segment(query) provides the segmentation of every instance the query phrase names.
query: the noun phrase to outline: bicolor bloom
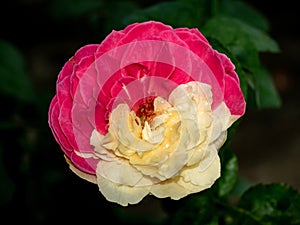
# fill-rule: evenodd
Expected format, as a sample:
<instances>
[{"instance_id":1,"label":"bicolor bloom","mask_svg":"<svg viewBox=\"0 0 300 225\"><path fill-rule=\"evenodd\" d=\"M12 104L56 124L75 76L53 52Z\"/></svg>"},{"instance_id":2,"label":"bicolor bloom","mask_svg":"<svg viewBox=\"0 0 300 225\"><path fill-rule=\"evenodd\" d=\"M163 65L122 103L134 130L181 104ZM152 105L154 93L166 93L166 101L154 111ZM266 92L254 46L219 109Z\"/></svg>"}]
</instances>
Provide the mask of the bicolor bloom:
<instances>
[{"instance_id":1,"label":"bicolor bloom","mask_svg":"<svg viewBox=\"0 0 300 225\"><path fill-rule=\"evenodd\" d=\"M56 86L56 93L51 102L48 115L48 122L54 136L61 148L72 171L82 178L98 185L100 191L107 200L125 206L138 203L149 194L162 198L169 197L176 200L211 187L220 176L220 162L218 151L226 140L228 128L245 113L246 103L240 87L240 81L233 64L227 56L213 49L206 38L197 29L181 28L173 28L160 22L149 21L140 23L134 23L119 31L113 31L99 44L90 44L82 47L65 63L58 76Z\"/></svg>"}]
</instances>

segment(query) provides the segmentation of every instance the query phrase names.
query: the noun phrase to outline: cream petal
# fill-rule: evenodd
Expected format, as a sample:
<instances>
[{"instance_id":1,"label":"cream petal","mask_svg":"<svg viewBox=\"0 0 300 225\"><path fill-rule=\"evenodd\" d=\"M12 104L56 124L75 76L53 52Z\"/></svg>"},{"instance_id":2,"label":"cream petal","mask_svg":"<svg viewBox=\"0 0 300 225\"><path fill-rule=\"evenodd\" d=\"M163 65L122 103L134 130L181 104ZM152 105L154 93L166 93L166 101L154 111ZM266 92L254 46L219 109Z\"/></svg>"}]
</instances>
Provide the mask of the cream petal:
<instances>
[{"instance_id":1,"label":"cream petal","mask_svg":"<svg viewBox=\"0 0 300 225\"><path fill-rule=\"evenodd\" d=\"M104 136L102 135L94 129L92 132L90 139L90 144L93 146L97 146L101 145L101 140L102 140Z\"/></svg>"},{"instance_id":2,"label":"cream petal","mask_svg":"<svg viewBox=\"0 0 300 225\"><path fill-rule=\"evenodd\" d=\"M192 167L194 168L187 167L181 175L169 180L155 184L151 188L150 192L155 196L161 198L169 197L172 199L177 200L182 198L190 194L199 192L206 189L211 187L216 180L220 177L220 160L218 156L214 158L212 163L207 167L205 171L199 171L198 167ZM184 177L181 176L184 175Z\"/></svg>"},{"instance_id":3,"label":"cream petal","mask_svg":"<svg viewBox=\"0 0 300 225\"><path fill-rule=\"evenodd\" d=\"M164 98L157 96L154 100L154 111L158 113L159 114L161 114L165 112L170 108L172 107L170 103L166 100Z\"/></svg>"},{"instance_id":4,"label":"cream petal","mask_svg":"<svg viewBox=\"0 0 300 225\"><path fill-rule=\"evenodd\" d=\"M78 156L82 158L89 159L87 158L99 159L109 161L115 160L116 159L115 155L106 150L106 152L104 152L102 147L100 146L98 146L94 148L95 151L91 153L85 152L81 152L74 150L74 153Z\"/></svg>"},{"instance_id":5,"label":"cream petal","mask_svg":"<svg viewBox=\"0 0 300 225\"><path fill-rule=\"evenodd\" d=\"M176 175L182 168L186 163L187 161L187 154L184 148L183 148L179 146L172 154L164 164L160 165L158 172L158 173L166 179L168 179Z\"/></svg>"},{"instance_id":6,"label":"cream petal","mask_svg":"<svg viewBox=\"0 0 300 225\"><path fill-rule=\"evenodd\" d=\"M188 153L188 157L186 166L193 166L195 164L199 163L199 162L203 157L205 153L207 145L201 144L203 145L200 145L196 147L190 151Z\"/></svg>"},{"instance_id":7,"label":"cream petal","mask_svg":"<svg viewBox=\"0 0 300 225\"><path fill-rule=\"evenodd\" d=\"M149 143L141 139L139 134L133 133L137 131L133 129L132 128L132 123L134 123L134 118L131 117L135 115L132 115L130 112L129 106L125 104L119 104L112 112L109 119L110 123L109 132L111 132L122 145L130 147L130 149L133 149L139 153L143 153L142 152L151 150L155 148L155 145ZM123 153L126 154L126 152Z\"/></svg>"},{"instance_id":8,"label":"cream petal","mask_svg":"<svg viewBox=\"0 0 300 225\"><path fill-rule=\"evenodd\" d=\"M189 156L187 165L190 166L194 164L199 162L204 153L205 148L208 144L208 139L211 127L212 118L211 115L211 108L212 98L211 89L209 85L198 83L200 82L189 82L189 83L181 85L172 92L170 96L169 100L178 110L182 120L182 136L181 140L185 142L187 151Z\"/></svg>"},{"instance_id":9,"label":"cream petal","mask_svg":"<svg viewBox=\"0 0 300 225\"><path fill-rule=\"evenodd\" d=\"M212 162L209 165L205 170L201 169L200 168L196 166L192 167L188 167L183 170L182 171L180 175L183 178L179 179L178 184L182 186L188 190L192 193L198 192L208 188L212 186L215 181L220 177L221 172L221 168L220 159L218 155L215 155Z\"/></svg>"},{"instance_id":10,"label":"cream petal","mask_svg":"<svg viewBox=\"0 0 300 225\"><path fill-rule=\"evenodd\" d=\"M107 133L107 135L103 138L101 142L98 146L102 146L107 149L114 150L115 150L119 147L119 143L117 139L113 134L114 133Z\"/></svg>"},{"instance_id":11,"label":"cream petal","mask_svg":"<svg viewBox=\"0 0 300 225\"><path fill-rule=\"evenodd\" d=\"M174 92L171 93L169 102L173 103L178 110L178 105L182 105L180 106L179 111L181 117L184 122L187 121L191 122L186 126L190 128L195 127L194 131L190 133L195 133L196 129L206 131L210 127L212 119L210 115L211 113L212 96L210 86L205 84L202 84L198 82L191 82L178 86L181 88L176 88Z\"/></svg>"},{"instance_id":12,"label":"cream petal","mask_svg":"<svg viewBox=\"0 0 300 225\"><path fill-rule=\"evenodd\" d=\"M197 82L190 82L178 86L171 92L168 101L158 96L154 101L154 108L156 116L149 121L145 121L143 127L140 120L126 104L119 104L111 113L108 133L103 137L96 133L92 133L91 142L95 147L96 156L109 152L114 155L114 160L101 160L97 165L97 180L99 189L108 200L123 205L133 204L139 202L145 196L150 193L160 198L169 197L173 199L179 199L191 193L195 193L210 187L220 177L220 161L217 150L224 144L227 135L226 130L230 122L231 116L229 110L223 102L213 111L211 110L212 100L211 86ZM107 148L112 149L107 152Z\"/></svg>"},{"instance_id":13,"label":"cream petal","mask_svg":"<svg viewBox=\"0 0 300 225\"><path fill-rule=\"evenodd\" d=\"M144 125L144 129L142 131L142 138L152 144L157 144L162 142L164 137L164 132L165 128L161 126L156 129L154 129L152 130L148 122L146 121Z\"/></svg>"},{"instance_id":14,"label":"cream petal","mask_svg":"<svg viewBox=\"0 0 300 225\"><path fill-rule=\"evenodd\" d=\"M107 150L110 149L114 149L112 148L106 148L108 147L102 144L102 143L105 138L105 137L95 130L93 130L90 139L90 143L93 147L94 145L94 153L95 157L96 157L104 160L111 161L117 158L116 157L111 150ZM115 142L110 142L113 143ZM111 147L110 145L109 147ZM81 157L83 157L82 155Z\"/></svg>"},{"instance_id":15,"label":"cream petal","mask_svg":"<svg viewBox=\"0 0 300 225\"><path fill-rule=\"evenodd\" d=\"M131 166L127 160L119 159L114 161L110 161L110 162L102 160L98 162L96 172L97 176L100 176L114 183L119 184L123 184L129 186L136 186L136 187L152 185L154 183L159 181L156 179L152 179L148 176L144 176L142 173L132 166Z\"/></svg>"},{"instance_id":16,"label":"cream petal","mask_svg":"<svg viewBox=\"0 0 300 225\"><path fill-rule=\"evenodd\" d=\"M198 106L192 111L193 115L196 109L202 109L199 111L209 110L210 112L210 108L212 103L212 97L211 88L209 85L202 83L194 81L188 83L179 85L176 89L173 90L169 97L169 102L173 105L181 105L186 109L190 109L194 108L191 106ZM187 111L190 112L189 110Z\"/></svg>"},{"instance_id":17,"label":"cream petal","mask_svg":"<svg viewBox=\"0 0 300 225\"><path fill-rule=\"evenodd\" d=\"M207 169L216 157L218 157L218 151L215 147L214 145L211 145L207 147L204 155L203 156L203 157L199 163L198 169L199 171L203 171Z\"/></svg>"},{"instance_id":18,"label":"cream petal","mask_svg":"<svg viewBox=\"0 0 300 225\"><path fill-rule=\"evenodd\" d=\"M128 204L136 204L140 202L145 196L149 194L150 187L142 187L130 186L119 184L117 184L99 175L98 177L97 175L97 182L99 189L99 190L108 201L117 203L123 206L128 206Z\"/></svg>"},{"instance_id":19,"label":"cream petal","mask_svg":"<svg viewBox=\"0 0 300 225\"><path fill-rule=\"evenodd\" d=\"M166 135L164 140L158 148L152 151L147 152L141 157L134 156L129 159L131 164L133 165L144 174L148 175L152 177L156 177L161 180L164 180L177 173L186 162L187 155L185 147L179 146L179 140L181 140L180 136L181 132L178 131L182 130L179 128L180 124L176 119L170 119L166 126L170 128L166 131Z\"/></svg>"},{"instance_id":20,"label":"cream petal","mask_svg":"<svg viewBox=\"0 0 300 225\"><path fill-rule=\"evenodd\" d=\"M176 178L155 184L152 187L151 185L150 193L159 198L164 198L169 197L172 199L177 200L186 196L191 193L190 192L190 191L183 186L179 185L176 180Z\"/></svg>"},{"instance_id":21,"label":"cream petal","mask_svg":"<svg viewBox=\"0 0 300 225\"><path fill-rule=\"evenodd\" d=\"M229 121L228 120L227 126L228 128L241 117L240 115L231 115Z\"/></svg>"},{"instance_id":22,"label":"cream petal","mask_svg":"<svg viewBox=\"0 0 300 225\"><path fill-rule=\"evenodd\" d=\"M161 176L158 172L157 165L151 165L153 166L148 165L148 166L139 165L135 165L135 168L138 170L146 176L148 176L154 179L161 180L159 181L164 181L166 179L165 176Z\"/></svg>"},{"instance_id":23,"label":"cream petal","mask_svg":"<svg viewBox=\"0 0 300 225\"><path fill-rule=\"evenodd\" d=\"M158 115L151 120L149 124L151 128L152 129L156 129L163 126L164 128L165 126L165 124L168 119L169 119L170 115L169 116L167 112L166 114L166 112L170 111L169 110L167 111L163 114Z\"/></svg>"},{"instance_id":24,"label":"cream petal","mask_svg":"<svg viewBox=\"0 0 300 225\"><path fill-rule=\"evenodd\" d=\"M220 136L223 131L227 130L227 129L230 125L230 119L231 115L229 110L223 101L213 112L212 115L213 120L212 121L212 129L211 133L210 142L214 142Z\"/></svg>"},{"instance_id":25,"label":"cream petal","mask_svg":"<svg viewBox=\"0 0 300 225\"><path fill-rule=\"evenodd\" d=\"M187 151L194 148L198 145L205 140L206 134L206 132L203 133L201 128L200 128L195 120L186 119L181 121L182 130L180 140L184 145Z\"/></svg>"},{"instance_id":26,"label":"cream petal","mask_svg":"<svg viewBox=\"0 0 300 225\"><path fill-rule=\"evenodd\" d=\"M223 145L225 142L227 138L227 130L226 130L222 132L221 132L218 138L211 143L210 144L210 145L214 145L216 149L220 149Z\"/></svg>"},{"instance_id":27,"label":"cream petal","mask_svg":"<svg viewBox=\"0 0 300 225\"><path fill-rule=\"evenodd\" d=\"M116 148L115 155L116 155L123 158L129 159L131 156L136 154L137 152L137 150L133 148L130 147L132 146L127 146L120 144L119 143L117 150ZM143 153L138 152L138 156L139 155Z\"/></svg>"}]
</instances>

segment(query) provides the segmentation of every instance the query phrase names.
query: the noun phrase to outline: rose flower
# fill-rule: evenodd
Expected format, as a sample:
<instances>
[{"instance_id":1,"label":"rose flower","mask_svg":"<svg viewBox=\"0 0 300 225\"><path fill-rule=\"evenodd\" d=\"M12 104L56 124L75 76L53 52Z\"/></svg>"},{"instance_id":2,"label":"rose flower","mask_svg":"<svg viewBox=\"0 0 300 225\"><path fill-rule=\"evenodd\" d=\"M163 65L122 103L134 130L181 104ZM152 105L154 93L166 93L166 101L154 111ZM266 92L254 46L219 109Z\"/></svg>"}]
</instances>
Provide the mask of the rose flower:
<instances>
[{"instance_id":1,"label":"rose flower","mask_svg":"<svg viewBox=\"0 0 300 225\"><path fill-rule=\"evenodd\" d=\"M213 49L206 38L197 29L173 28L160 22L150 21L139 23L134 23L119 31L113 31L99 44L90 44L82 47L65 63L58 76L56 86L56 93L51 102L48 115L48 123L57 142L60 146L72 171L82 178L98 185L100 191L107 200L125 206L138 203L149 194L162 198L169 197L176 200L211 187L220 176L220 162L218 151L226 140L228 128L245 113L246 103L240 87L239 79L231 60L225 55Z\"/></svg>"}]
</instances>

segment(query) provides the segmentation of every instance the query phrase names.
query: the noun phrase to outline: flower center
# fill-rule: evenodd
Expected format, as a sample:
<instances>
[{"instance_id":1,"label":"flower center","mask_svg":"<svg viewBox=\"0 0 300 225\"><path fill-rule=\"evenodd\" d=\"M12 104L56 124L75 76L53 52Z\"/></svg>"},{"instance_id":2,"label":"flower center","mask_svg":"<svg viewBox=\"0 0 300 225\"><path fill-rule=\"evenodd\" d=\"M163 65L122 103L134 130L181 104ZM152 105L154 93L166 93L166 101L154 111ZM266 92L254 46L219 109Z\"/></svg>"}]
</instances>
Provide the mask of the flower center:
<instances>
[{"instance_id":1,"label":"flower center","mask_svg":"<svg viewBox=\"0 0 300 225\"><path fill-rule=\"evenodd\" d=\"M145 121L150 122L156 115L154 111L154 102L155 96L148 96L137 103L138 106L135 111L137 116L140 118L142 125L143 127L145 122Z\"/></svg>"}]
</instances>

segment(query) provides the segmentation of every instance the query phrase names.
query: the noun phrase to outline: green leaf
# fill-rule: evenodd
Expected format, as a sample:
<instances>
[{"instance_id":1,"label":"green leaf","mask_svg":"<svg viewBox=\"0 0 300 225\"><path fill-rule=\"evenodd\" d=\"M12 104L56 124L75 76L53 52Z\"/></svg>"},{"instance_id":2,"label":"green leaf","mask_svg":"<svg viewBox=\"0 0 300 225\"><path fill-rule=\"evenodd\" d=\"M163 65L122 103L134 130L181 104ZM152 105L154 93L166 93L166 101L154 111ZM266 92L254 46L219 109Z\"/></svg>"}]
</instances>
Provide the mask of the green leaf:
<instances>
[{"instance_id":1,"label":"green leaf","mask_svg":"<svg viewBox=\"0 0 300 225\"><path fill-rule=\"evenodd\" d=\"M174 27L193 27L198 26L199 21L196 17L197 13L195 9L191 4L187 4L183 2L162 2L140 10L135 11L124 18L123 22L125 26L134 22L140 22L149 20L153 20L160 21L166 24L170 25Z\"/></svg>"},{"instance_id":2,"label":"green leaf","mask_svg":"<svg viewBox=\"0 0 300 225\"><path fill-rule=\"evenodd\" d=\"M254 70L252 75L254 79L255 89L255 98L256 105L258 109L269 108L277 108L281 106L281 99L279 95L272 79L269 73L265 68L261 66L261 67Z\"/></svg>"},{"instance_id":3,"label":"green leaf","mask_svg":"<svg viewBox=\"0 0 300 225\"><path fill-rule=\"evenodd\" d=\"M234 187L230 194L231 196L232 197L236 199L240 199L240 198L244 193L247 190L252 186L255 184L251 181L241 176L238 176L238 178Z\"/></svg>"},{"instance_id":4,"label":"green leaf","mask_svg":"<svg viewBox=\"0 0 300 225\"><path fill-rule=\"evenodd\" d=\"M1 77L0 88L0 93L14 97L22 101L31 101L34 99L34 95L33 86L29 77L26 71L24 59L20 51L16 48L10 43L4 40L0 40L0 73Z\"/></svg>"},{"instance_id":5,"label":"green leaf","mask_svg":"<svg viewBox=\"0 0 300 225\"><path fill-rule=\"evenodd\" d=\"M235 18L222 16L218 16L208 20L204 27L207 33L211 36L218 39L220 42L226 46L229 45L239 45L236 42L247 37L248 37L251 42L254 46L257 51L262 52L270 52L275 53L279 52L279 47L276 41L275 41L265 32L242 21Z\"/></svg>"},{"instance_id":6,"label":"green leaf","mask_svg":"<svg viewBox=\"0 0 300 225\"><path fill-rule=\"evenodd\" d=\"M281 103L280 97L269 74L260 63L258 51L252 38L248 33L243 30L241 26L231 26L232 19L226 18L215 18L208 21L203 28L203 33L207 36L217 40L231 52L233 56L232 59L236 59L240 64L235 63L240 66L237 68L239 69L238 74L243 76L242 81L247 81L240 85L247 83L247 86L251 87L252 89L248 91L241 86L244 94L247 98L247 104L248 102L248 96L245 92L251 93L252 90L255 100L254 104L258 109L267 108L272 108L279 107Z\"/></svg>"},{"instance_id":7,"label":"green leaf","mask_svg":"<svg viewBox=\"0 0 300 225\"><path fill-rule=\"evenodd\" d=\"M286 184L275 183L266 185L260 184L252 187L245 192L241 198L238 204L239 211L238 224L254 224L254 220L258 224L267 225L300 224L300 194L290 186Z\"/></svg>"},{"instance_id":8,"label":"green leaf","mask_svg":"<svg viewBox=\"0 0 300 225\"><path fill-rule=\"evenodd\" d=\"M203 25L204 22L214 14L216 10L216 6L219 0L177 0L177 2L183 3L187 5L190 5L193 9L194 15L193 15L196 21L197 25Z\"/></svg>"},{"instance_id":9,"label":"green leaf","mask_svg":"<svg viewBox=\"0 0 300 225\"><path fill-rule=\"evenodd\" d=\"M218 196L223 197L229 194L233 189L237 181L238 177L238 161L236 156L230 149L226 148L222 148L219 153L221 161L221 177L219 178L214 186L217 190Z\"/></svg>"},{"instance_id":10,"label":"green leaf","mask_svg":"<svg viewBox=\"0 0 300 225\"><path fill-rule=\"evenodd\" d=\"M242 1L232 0L223 0L225 1L220 1L219 9L220 15L231 17L235 18L248 24L251 26L255 27L266 32L269 30L269 22L265 16L260 12L258 10L251 6L247 3Z\"/></svg>"},{"instance_id":11,"label":"green leaf","mask_svg":"<svg viewBox=\"0 0 300 225\"><path fill-rule=\"evenodd\" d=\"M255 47L253 43L247 35L241 33L236 35L234 42L228 45L228 47L232 53L238 59L241 64L243 69L246 69L250 71L260 66L260 63L259 54Z\"/></svg>"},{"instance_id":12,"label":"green leaf","mask_svg":"<svg viewBox=\"0 0 300 225\"><path fill-rule=\"evenodd\" d=\"M218 224L217 221L218 215L218 211L214 202L214 196L211 190L206 190L199 193L193 194L186 197L175 202L173 200L169 200L165 199L164 204L169 203L169 205L165 205L166 209L170 208L175 209L170 212L170 216L169 221L165 224L176 225L188 224L191 225L213 225Z\"/></svg>"},{"instance_id":13,"label":"green leaf","mask_svg":"<svg viewBox=\"0 0 300 225\"><path fill-rule=\"evenodd\" d=\"M241 68L246 68L244 69L250 70L254 68L259 67L260 64L258 52L254 44L246 33L242 31L240 27L236 26L231 26L231 24L223 24L223 20L220 18L214 18L216 19L209 20L202 29L205 36L215 39L228 49L234 57L238 60L241 65ZM228 22L227 20L224 22Z\"/></svg>"}]
</instances>

